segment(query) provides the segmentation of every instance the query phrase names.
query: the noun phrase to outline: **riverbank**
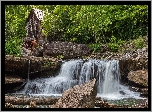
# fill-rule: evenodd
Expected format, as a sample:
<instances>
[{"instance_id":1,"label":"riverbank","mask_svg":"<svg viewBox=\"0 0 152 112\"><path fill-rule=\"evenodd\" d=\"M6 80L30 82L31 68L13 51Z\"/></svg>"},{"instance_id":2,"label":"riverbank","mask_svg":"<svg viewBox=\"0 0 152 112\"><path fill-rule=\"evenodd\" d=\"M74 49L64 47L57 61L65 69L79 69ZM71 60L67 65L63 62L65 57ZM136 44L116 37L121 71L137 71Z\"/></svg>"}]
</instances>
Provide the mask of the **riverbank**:
<instances>
[{"instance_id":1,"label":"riverbank","mask_svg":"<svg viewBox=\"0 0 152 112\"><path fill-rule=\"evenodd\" d=\"M61 96L35 96L31 97L30 95L25 95L19 94L21 95L13 94L6 94L5 97L5 107L8 108L50 108L50 105L52 105L56 103ZM105 100L100 97L96 97L95 100L95 107L93 108L148 108L148 100L146 99L131 99L115 100L108 100L110 101ZM31 102L34 102L34 104L31 104ZM31 105L36 105L32 107L31 106Z\"/></svg>"}]
</instances>

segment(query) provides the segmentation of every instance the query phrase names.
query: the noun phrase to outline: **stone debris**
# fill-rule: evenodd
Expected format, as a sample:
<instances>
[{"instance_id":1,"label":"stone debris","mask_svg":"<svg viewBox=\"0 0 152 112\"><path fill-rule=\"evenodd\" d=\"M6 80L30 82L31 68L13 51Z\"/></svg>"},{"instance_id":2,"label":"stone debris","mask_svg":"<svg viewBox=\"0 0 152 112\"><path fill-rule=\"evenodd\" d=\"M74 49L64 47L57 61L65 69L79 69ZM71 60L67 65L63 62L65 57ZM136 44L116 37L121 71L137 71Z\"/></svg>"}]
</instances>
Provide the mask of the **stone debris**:
<instances>
[{"instance_id":1,"label":"stone debris","mask_svg":"<svg viewBox=\"0 0 152 112\"><path fill-rule=\"evenodd\" d=\"M15 108L15 106L10 103L5 103L5 108Z\"/></svg>"}]
</instances>

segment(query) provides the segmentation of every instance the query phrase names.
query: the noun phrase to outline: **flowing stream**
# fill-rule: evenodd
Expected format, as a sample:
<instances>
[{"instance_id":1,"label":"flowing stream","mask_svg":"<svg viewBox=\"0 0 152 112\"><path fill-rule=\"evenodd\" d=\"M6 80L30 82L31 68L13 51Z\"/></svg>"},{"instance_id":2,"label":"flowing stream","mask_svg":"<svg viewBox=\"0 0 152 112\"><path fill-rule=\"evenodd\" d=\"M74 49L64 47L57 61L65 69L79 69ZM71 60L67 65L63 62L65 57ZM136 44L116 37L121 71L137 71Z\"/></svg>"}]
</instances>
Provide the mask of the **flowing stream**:
<instances>
[{"instance_id":1,"label":"flowing stream","mask_svg":"<svg viewBox=\"0 0 152 112\"><path fill-rule=\"evenodd\" d=\"M86 82L87 81L91 80L92 78L96 78L97 80L97 96L99 96L105 99L113 100L117 99L131 98L140 99L140 93L136 92L130 91L128 87L120 84L120 80L119 61L117 60L109 60L111 61L103 60L83 60L82 59L78 60L65 61L62 65L60 71L58 75L54 77L44 78L38 78L33 80L29 80L27 84L25 86L23 90L19 91L18 92L18 93L36 95L46 95L44 96L54 95L61 96L62 93L66 90L76 85L78 85Z\"/></svg>"}]
</instances>

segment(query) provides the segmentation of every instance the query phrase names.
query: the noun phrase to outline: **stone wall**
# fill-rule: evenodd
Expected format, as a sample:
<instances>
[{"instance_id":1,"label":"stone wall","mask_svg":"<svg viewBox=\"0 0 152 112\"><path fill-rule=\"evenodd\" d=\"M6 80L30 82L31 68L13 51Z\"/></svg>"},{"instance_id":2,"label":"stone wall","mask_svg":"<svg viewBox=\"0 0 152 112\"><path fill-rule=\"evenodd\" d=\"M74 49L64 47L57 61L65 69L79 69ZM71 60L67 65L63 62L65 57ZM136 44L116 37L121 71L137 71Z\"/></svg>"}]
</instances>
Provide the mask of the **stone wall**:
<instances>
[{"instance_id":1,"label":"stone wall","mask_svg":"<svg viewBox=\"0 0 152 112\"><path fill-rule=\"evenodd\" d=\"M83 44L77 44L70 42L69 42L53 41L49 43L45 46L45 49L43 55L46 56L52 56L54 57L63 56L63 58L76 58L89 55L90 53L91 55L92 49L90 49L87 45Z\"/></svg>"},{"instance_id":2,"label":"stone wall","mask_svg":"<svg viewBox=\"0 0 152 112\"><path fill-rule=\"evenodd\" d=\"M97 94L96 81L96 79L93 79L83 84L79 85L77 85L68 90L65 91L62 95L62 96L55 105L51 105L51 108L94 108L95 104L95 98Z\"/></svg>"}]
</instances>

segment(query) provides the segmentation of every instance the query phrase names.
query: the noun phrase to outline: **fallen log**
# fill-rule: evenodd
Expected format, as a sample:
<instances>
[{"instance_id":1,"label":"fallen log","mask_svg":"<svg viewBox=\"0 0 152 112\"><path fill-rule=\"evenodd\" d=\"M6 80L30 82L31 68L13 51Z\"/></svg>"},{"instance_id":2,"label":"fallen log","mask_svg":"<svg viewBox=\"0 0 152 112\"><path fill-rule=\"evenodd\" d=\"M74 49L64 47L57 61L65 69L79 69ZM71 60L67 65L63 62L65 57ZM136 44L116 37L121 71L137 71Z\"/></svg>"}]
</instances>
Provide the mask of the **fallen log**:
<instances>
[{"instance_id":1,"label":"fallen log","mask_svg":"<svg viewBox=\"0 0 152 112\"><path fill-rule=\"evenodd\" d=\"M38 105L51 105L55 104L58 100L60 98L49 98L41 97L31 98L29 97L25 98L24 96L19 98L14 96L5 96L5 103L10 103L14 105L29 105L31 101L33 101Z\"/></svg>"}]
</instances>

